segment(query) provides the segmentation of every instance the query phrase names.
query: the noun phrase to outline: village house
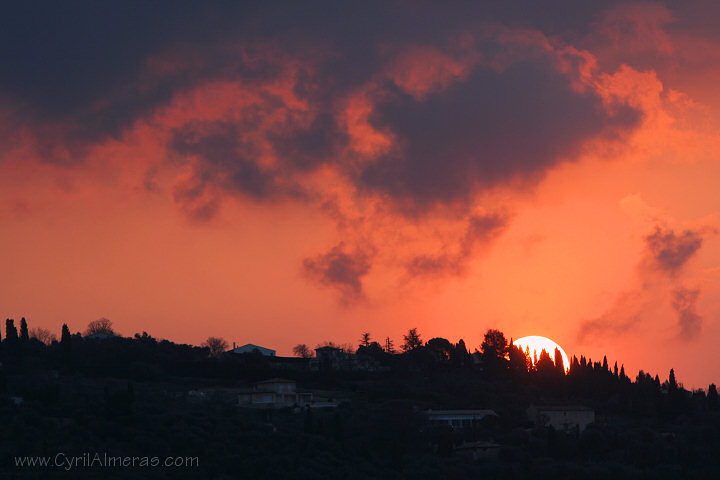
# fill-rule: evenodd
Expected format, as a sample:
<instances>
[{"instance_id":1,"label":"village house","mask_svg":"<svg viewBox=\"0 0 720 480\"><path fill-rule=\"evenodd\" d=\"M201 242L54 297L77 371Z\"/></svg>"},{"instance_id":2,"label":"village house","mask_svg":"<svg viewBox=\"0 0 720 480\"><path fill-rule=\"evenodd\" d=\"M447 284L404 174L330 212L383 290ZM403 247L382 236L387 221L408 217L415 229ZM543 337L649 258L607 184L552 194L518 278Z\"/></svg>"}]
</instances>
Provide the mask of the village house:
<instances>
[{"instance_id":1,"label":"village house","mask_svg":"<svg viewBox=\"0 0 720 480\"><path fill-rule=\"evenodd\" d=\"M256 345L252 344L247 344L240 346L236 346L235 342L233 342L233 347L229 353L239 354L243 354L257 352L264 356L272 357L276 356L276 351L271 349Z\"/></svg>"},{"instance_id":2,"label":"village house","mask_svg":"<svg viewBox=\"0 0 720 480\"><path fill-rule=\"evenodd\" d=\"M433 426L448 426L455 430L475 427L479 421L489 416L497 416L495 411L487 409L479 409L477 410L429 410L425 412L429 424Z\"/></svg>"},{"instance_id":3,"label":"village house","mask_svg":"<svg viewBox=\"0 0 720 480\"><path fill-rule=\"evenodd\" d=\"M531 405L527 411L528 418L535 423L536 426L552 426L554 429L568 433L578 433L584 430L587 426L595 421L595 413L593 409L584 406L570 405L560 405L538 406Z\"/></svg>"},{"instance_id":4,"label":"village house","mask_svg":"<svg viewBox=\"0 0 720 480\"><path fill-rule=\"evenodd\" d=\"M297 406L301 407L311 404L313 400L313 395L309 392L296 392L296 381L277 378L273 378L256 383L254 388L239 392L238 404L241 406L253 406L277 408Z\"/></svg>"}]
</instances>

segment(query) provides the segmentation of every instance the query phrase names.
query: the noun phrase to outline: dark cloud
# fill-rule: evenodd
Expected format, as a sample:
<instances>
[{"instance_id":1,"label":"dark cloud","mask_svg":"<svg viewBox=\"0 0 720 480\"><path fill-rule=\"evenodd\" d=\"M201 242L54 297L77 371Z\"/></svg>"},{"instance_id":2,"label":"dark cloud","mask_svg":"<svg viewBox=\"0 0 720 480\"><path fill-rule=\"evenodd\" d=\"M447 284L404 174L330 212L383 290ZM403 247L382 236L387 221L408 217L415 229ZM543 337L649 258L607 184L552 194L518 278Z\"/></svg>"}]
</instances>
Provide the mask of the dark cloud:
<instances>
[{"instance_id":1,"label":"dark cloud","mask_svg":"<svg viewBox=\"0 0 720 480\"><path fill-rule=\"evenodd\" d=\"M394 43L437 43L445 40L447 35L474 22L495 21L531 25L542 29L573 30L583 29L604 6L600 1L586 7L564 0L538 8L535 2L527 0L508 6L493 2L448 6L401 1L368 1L349 4L319 1L298 3L246 0L242 1L180 2L167 0L148 3L126 2L99 3L86 0L59 3L48 0L5 4L0 20L0 62L6 66L0 80L0 102L3 96L22 106L19 121L37 123L73 123L76 137L89 140L117 134L139 117L166 103L175 93L205 78L257 76L260 72L239 60L238 50L226 45L276 42L289 52L300 53L323 48L334 53L323 66L323 75L333 75L333 91L364 82L377 72L381 55L379 46ZM148 71L148 59L171 56L177 51L196 58L192 65L159 74Z\"/></svg>"},{"instance_id":2,"label":"dark cloud","mask_svg":"<svg viewBox=\"0 0 720 480\"><path fill-rule=\"evenodd\" d=\"M181 210L195 220L209 220L219 212L225 196L237 196L260 203L282 199L325 202L324 186L305 180L328 166L350 194L382 201L382 209L354 213L353 229L369 217L400 213L421 221L436 208L455 207L454 218L467 218L479 194L498 186L531 187L559 162L570 161L588 140L633 129L642 113L620 102L611 112L590 83L578 86L583 56L555 46L584 36L611 2L579 2L571 0L451 3L370 0L362 2L129 2L18 2L5 8L0 19L0 62L11 67L0 78L0 107L11 106L11 124L32 133L40 159L54 164L78 162L109 138L120 139L134 124L166 135L168 160L191 173L177 180L171 194ZM442 251L414 257L404 264L410 275L460 274L479 247L488 244L506 228L510 218L504 215L469 217L465 232ZM363 296L363 279L371 269L374 252L340 243L323 254L303 261L307 277L338 290L345 302ZM460 63L468 72L429 90L427 95L413 96L389 74L398 51L432 49ZM390 135L393 145L378 157L352 150L350 127L343 122L345 104L358 91L366 91L370 125ZM227 110L184 99L214 83L233 85L247 96L227 97ZM161 112L183 99L187 102L175 113L189 117L167 120ZM156 190L159 173L151 169L141 181L147 190ZM523 37L517 44L497 38L503 32Z\"/></svg>"},{"instance_id":3,"label":"dark cloud","mask_svg":"<svg viewBox=\"0 0 720 480\"><path fill-rule=\"evenodd\" d=\"M478 186L487 187L519 177L527 179L537 177L558 162L575 152L583 141L603 132L609 126L631 127L638 121L639 113L629 108L620 109L619 114L611 115L604 110L598 95L573 91L570 78L556 70L548 58L539 58L514 64L502 72L478 66L468 79L420 101L407 94L399 93L378 107L374 121L378 126L388 128L398 135L402 147L401 152L389 155L362 171L361 179L368 187L419 203L447 202L468 197Z\"/></svg>"},{"instance_id":4,"label":"dark cloud","mask_svg":"<svg viewBox=\"0 0 720 480\"><path fill-rule=\"evenodd\" d=\"M313 280L338 291L342 302L351 303L364 297L362 279L371 271L373 253L357 248L349 251L345 244L341 243L332 248L327 252L312 258L305 259L303 263L303 269L306 276Z\"/></svg>"},{"instance_id":5,"label":"dark cloud","mask_svg":"<svg viewBox=\"0 0 720 480\"><path fill-rule=\"evenodd\" d=\"M676 275L681 271L683 267L696 253L701 248L703 240L700 231L686 230L678 234L672 229L656 226L654 232L645 237L645 241L648 254L653 266L670 275Z\"/></svg>"},{"instance_id":6,"label":"dark cloud","mask_svg":"<svg viewBox=\"0 0 720 480\"><path fill-rule=\"evenodd\" d=\"M279 193L280 188L276 183L272 172L261 168L258 160L261 153L259 145L249 137L248 133L255 131L256 115L262 114L258 112L243 122L193 122L175 131L169 146L171 150L185 157L192 157L196 159L195 174L201 189L208 184L220 186L229 191L243 194L253 198L260 199Z\"/></svg>"},{"instance_id":7,"label":"dark cloud","mask_svg":"<svg viewBox=\"0 0 720 480\"><path fill-rule=\"evenodd\" d=\"M697 338L701 330L703 317L699 315L696 310L697 301L700 294L700 289L689 289L680 287L672 291L672 296L671 303L678 316L677 324L679 329L678 337L684 340L689 340Z\"/></svg>"},{"instance_id":8,"label":"dark cloud","mask_svg":"<svg viewBox=\"0 0 720 480\"><path fill-rule=\"evenodd\" d=\"M414 277L420 276L452 274L459 275L464 272L468 261L476 251L478 246L488 244L505 230L509 222L509 215L497 213L498 214L478 215L471 217L467 223L465 233L456 246L456 251L429 255L417 255L410 259L406 266L407 273Z\"/></svg>"}]
</instances>

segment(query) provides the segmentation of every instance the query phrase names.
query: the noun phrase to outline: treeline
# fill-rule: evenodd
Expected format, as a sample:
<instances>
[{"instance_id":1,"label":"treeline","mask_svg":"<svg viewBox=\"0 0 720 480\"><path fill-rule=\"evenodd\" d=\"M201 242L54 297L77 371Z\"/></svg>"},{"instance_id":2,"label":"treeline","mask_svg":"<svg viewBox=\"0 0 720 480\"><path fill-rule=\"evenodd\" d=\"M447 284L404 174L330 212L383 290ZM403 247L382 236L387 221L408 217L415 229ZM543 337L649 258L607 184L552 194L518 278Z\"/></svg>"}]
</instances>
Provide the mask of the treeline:
<instances>
[{"instance_id":1,"label":"treeline","mask_svg":"<svg viewBox=\"0 0 720 480\"><path fill-rule=\"evenodd\" d=\"M505 337L504 333L495 329L488 329L480 346L470 352L462 339L455 344L440 336L423 341L417 329L411 328L403 337L403 342L397 350L389 337L378 343L368 331L362 334L355 355L369 358L389 371L428 371L440 369L459 371L489 381L510 381L519 387L535 389L544 399L568 401L582 399L608 411L624 411L639 415L673 418L696 409L719 410L720 406L716 384L710 384L706 390L687 391L678 381L672 368L665 381L641 370L634 380L627 375L624 366L615 362L611 367L606 356L599 362L580 355L571 357L569 366L565 366L560 351L548 352L543 350L534 358ZM275 374L278 367L260 355L229 355L225 340L213 336L200 347L176 344L166 340L157 340L145 332L135 334L132 338L117 336L110 320L103 318L91 322L83 333L71 333L67 325L62 325L59 342L49 330L31 329L23 317L17 328L12 318L5 321L5 334L0 345L0 358L9 368L3 369L3 375L13 372L13 365L21 366L27 357L44 363L46 367L62 371L140 379L158 378L164 375L195 375L200 377L229 378L240 375L252 380ZM312 350L302 343L293 349L300 363L312 357ZM318 346L334 346L349 354L350 346L324 342ZM292 372L298 371L298 365L292 365Z\"/></svg>"},{"instance_id":2,"label":"treeline","mask_svg":"<svg viewBox=\"0 0 720 480\"><path fill-rule=\"evenodd\" d=\"M474 370L485 379L510 380L520 385L535 386L550 399L568 401L581 399L595 403L596 407L609 411L623 411L643 416L656 416L668 419L696 410L720 411L720 402L716 385L712 382L706 390L700 389L688 392L677 380L673 368L669 373L667 379L661 382L659 375L652 375L641 370L634 381L626 374L624 366L615 362L611 367L606 356L600 361L594 361L590 358L573 356L566 368L560 351L547 352L543 350L536 356L507 340L503 332L495 329L488 330L480 347L470 353L462 339L454 344L446 339L437 337L424 342L416 329L410 329L403 338L402 353L395 352L387 338L384 346L373 340L369 332L363 333L356 351L357 355L367 355L386 365L392 365L394 361L408 360L421 369L445 368Z\"/></svg>"}]
</instances>

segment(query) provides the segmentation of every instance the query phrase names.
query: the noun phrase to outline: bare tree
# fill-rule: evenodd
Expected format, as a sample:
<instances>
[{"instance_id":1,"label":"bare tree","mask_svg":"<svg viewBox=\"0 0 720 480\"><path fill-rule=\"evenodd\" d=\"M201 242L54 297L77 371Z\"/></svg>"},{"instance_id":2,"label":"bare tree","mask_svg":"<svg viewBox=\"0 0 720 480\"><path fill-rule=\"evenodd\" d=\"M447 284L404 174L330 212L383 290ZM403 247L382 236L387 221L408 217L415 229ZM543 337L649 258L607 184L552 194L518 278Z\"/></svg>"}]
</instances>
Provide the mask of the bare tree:
<instances>
[{"instance_id":1,"label":"bare tree","mask_svg":"<svg viewBox=\"0 0 720 480\"><path fill-rule=\"evenodd\" d=\"M208 337L205 341L201 346L209 348L211 357L218 357L228 349L228 344L223 338L217 337Z\"/></svg>"},{"instance_id":2,"label":"bare tree","mask_svg":"<svg viewBox=\"0 0 720 480\"><path fill-rule=\"evenodd\" d=\"M115 335L115 333L112 327L112 322L108 319L103 317L89 323L87 328L83 336L88 336L96 334Z\"/></svg>"},{"instance_id":3,"label":"bare tree","mask_svg":"<svg viewBox=\"0 0 720 480\"><path fill-rule=\"evenodd\" d=\"M293 348L293 352L295 356L303 358L311 358L313 355L311 349L305 344L299 344L294 347Z\"/></svg>"},{"instance_id":4,"label":"bare tree","mask_svg":"<svg viewBox=\"0 0 720 480\"><path fill-rule=\"evenodd\" d=\"M57 341L57 337L50 330L43 328L32 328L29 333L30 338L34 338L47 345L51 344L53 341Z\"/></svg>"}]
</instances>

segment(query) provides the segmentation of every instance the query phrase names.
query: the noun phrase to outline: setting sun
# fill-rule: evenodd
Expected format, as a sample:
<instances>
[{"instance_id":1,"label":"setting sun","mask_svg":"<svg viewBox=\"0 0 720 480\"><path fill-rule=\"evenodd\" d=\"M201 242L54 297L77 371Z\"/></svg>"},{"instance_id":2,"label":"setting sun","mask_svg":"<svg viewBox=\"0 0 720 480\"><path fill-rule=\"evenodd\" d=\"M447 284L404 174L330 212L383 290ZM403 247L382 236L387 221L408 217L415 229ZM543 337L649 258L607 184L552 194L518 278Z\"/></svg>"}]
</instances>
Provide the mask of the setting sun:
<instances>
[{"instance_id":1,"label":"setting sun","mask_svg":"<svg viewBox=\"0 0 720 480\"><path fill-rule=\"evenodd\" d=\"M559 350L563 360L564 368L566 372L569 370L570 363L567 355L561 346L549 338L541 336L527 336L518 339L513 342L514 345L519 347L524 351L529 350L530 356L534 363L544 349L554 361L554 353L556 348Z\"/></svg>"}]
</instances>

